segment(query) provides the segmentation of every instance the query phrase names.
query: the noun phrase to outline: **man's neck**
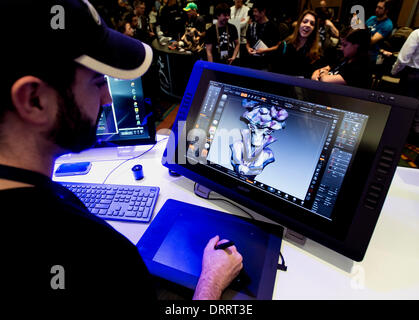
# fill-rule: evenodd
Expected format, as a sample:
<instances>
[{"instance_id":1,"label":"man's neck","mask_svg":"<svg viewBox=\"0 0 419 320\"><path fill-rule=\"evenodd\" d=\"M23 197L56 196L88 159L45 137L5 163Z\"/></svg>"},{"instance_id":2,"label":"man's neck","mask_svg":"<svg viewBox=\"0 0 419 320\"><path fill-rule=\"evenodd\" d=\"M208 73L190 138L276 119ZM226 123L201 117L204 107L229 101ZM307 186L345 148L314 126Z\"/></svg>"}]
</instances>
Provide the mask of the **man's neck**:
<instances>
[{"instance_id":1,"label":"man's neck","mask_svg":"<svg viewBox=\"0 0 419 320\"><path fill-rule=\"evenodd\" d=\"M48 148L43 148L43 152L39 152L37 149L37 142L32 140L26 144L24 142L20 143L10 143L2 142L0 150L0 164L24 169L40 173L47 176L51 177L53 172L54 163L56 158L54 155L57 150L53 151ZM29 137L27 140L31 140Z\"/></svg>"},{"instance_id":2,"label":"man's neck","mask_svg":"<svg viewBox=\"0 0 419 320\"><path fill-rule=\"evenodd\" d=\"M33 187L33 185L28 184L20 182L4 179L0 179L0 190L14 189L18 188Z\"/></svg>"},{"instance_id":3,"label":"man's neck","mask_svg":"<svg viewBox=\"0 0 419 320\"><path fill-rule=\"evenodd\" d=\"M50 161L46 160L37 160L33 158L30 162L21 158L26 158L24 157L17 159L10 159L10 157L4 157L2 153L0 156L0 164L3 165L19 168L28 170L40 173L47 176L51 177L53 172L53 167L54 161L52 158Z\"/></svg>"},{"instance_id":4,"label":"man's neck","mask_svg":"<svg viewBox=\"0 0 419 320\"><path fill-rule=\"evenodd\" d=\"M269 20L265 15L264 17L260 19L261 20L257 22L260 24L263 24L269 21Z\"/></svg>"},{"instance_id":5,"label":"man's neck","mask_svg":"<svg viewBox=\"0 0 419 320\"><path fill-rule=\"evenodd\" d=\"M389 17L386 15L384 15L380 17L376 16L377 17L377 21L382 21L387 19Z\"/></svg>"}]
</instances>

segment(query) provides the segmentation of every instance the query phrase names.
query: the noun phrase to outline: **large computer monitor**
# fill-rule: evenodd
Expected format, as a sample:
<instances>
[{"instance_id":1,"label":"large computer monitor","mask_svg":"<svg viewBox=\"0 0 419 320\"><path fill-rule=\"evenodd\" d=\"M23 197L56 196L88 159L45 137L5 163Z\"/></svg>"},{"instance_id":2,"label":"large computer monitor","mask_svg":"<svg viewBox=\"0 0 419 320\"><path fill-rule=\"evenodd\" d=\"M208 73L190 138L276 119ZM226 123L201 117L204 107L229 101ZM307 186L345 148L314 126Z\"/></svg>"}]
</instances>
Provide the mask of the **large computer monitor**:
<instances>
[{"instance_id":1,"label":"large computer monitor","mask_svg":"<svg viewBox=\"0 0 419 320\"><path fill-rule=\"evenodd\" d=\"M414 99L339 85L334 85L293 77L242 68L199 61L195 65L181 104L162 162L168 168L246 206L291 230L320 243L356 261L363 259L398 162L418 101Z\"/></svg>"},{"instance_id":2,"label":"large computer monitor","mask_svg":"<svg viewBox=\"0 0 419 320\"><path fill-rule=\"evenodd\" d=\"M141 78L130 80L123 80L110 77L107 77L110 92L113 102L109 105L103 106L103 110L98 124L97 133L97 146L102 147L132 145L149 144L156 142L156 131L152 107L148 101L144 94Z\"/></svg>"}]
</instances>

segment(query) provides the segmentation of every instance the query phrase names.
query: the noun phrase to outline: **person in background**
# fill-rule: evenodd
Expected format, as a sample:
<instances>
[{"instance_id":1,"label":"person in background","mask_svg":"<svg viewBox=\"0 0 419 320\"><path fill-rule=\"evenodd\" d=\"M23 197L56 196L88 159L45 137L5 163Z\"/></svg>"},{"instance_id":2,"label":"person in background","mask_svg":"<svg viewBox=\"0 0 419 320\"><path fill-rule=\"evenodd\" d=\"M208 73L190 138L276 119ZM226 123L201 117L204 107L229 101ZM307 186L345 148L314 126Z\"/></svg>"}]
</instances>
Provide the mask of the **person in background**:
<instances>
[{"instance_id":1,"label":"person in background","mask_svg":"<svg viewBox=\"0 0 419 320\"><path fill-rule=\"evenodd\" d=\"M243 0L236 0L234 1L235 5L231 7L231 14L230 18L239 21L240 25L240 56L243 57L246 53L245 54L246 48L246 33L248 25L249 19L249 7L243 4Z\"/></svg>"},{"instance_id":2,"label":"person in background","mask_svg":"<svg viewBox=\"0 0 419 320\"><path fill-rule=\"evenodd\" d=\"M369 80L369 72L368 63L369 65L368 51L370 43L370 37L369 32L365 29L353 29L349 28L343 32L341 42L344 60L332 67L329 65L314 71L312 75L312 80L347 85L363 88L368 88Z\"/></svg>"},{"instance_id":3,"label":"person in background","mask_svg":"<svg viewBox=\"0 0 419 320\"><path fill-rule=\"evenodd\" d=\"M131 18L132 18L136 17L132 14L128 14L124 17L126 18L119 22L117 29L117 31L118 31L123 34L130 37L135 37L135 30L132 25ZM130 20L125 20L128 19Z\"/></svg>"},{"instance_id":4,"label":"person in background","mask_svg":"<svg viewBox=\"0 0 419 320\"><path fill-rule=\"evenodd\" d=\"M150 29L155 35L156 33L157 18L158 12L155 6L154 5L149 13L149 19Z\"/></svg>"},{"instance_id":5,"label":"person in background","mask_svg":"<svg viewBox=\"0 0 419 320\"><path fill-rule=\"evenodd\" d=\"M300 16L292 34L283 41L278 44L274 54L274 60L272 68L273 72L302 77L310 78L313 72L316 68L316 64L320 59L320 50L318 28L318 18L315 12L310 10L305 10Z\"/></svg>"},{"instance_id":6,"label":"person in background","mask_svg":"<svg viewBox=\"0 0 419 320\"><path fill-rule=\"evenodd\" d=\"M235 60L239 51L240 46L239 45L237 28L228 22L230 15L230 7L225 3L219 3L215 9L215 15L217 18L217 22L210 27L207 32L207 36L205 40L207 58L209 62L217 62L221 63L232 64Z\"/></svg>"},{"instance_id":7,"label":"person in background","mask_svg":"<svg viewBox=\"0 0 419 320\"><path fill-rule=\"evenodd\" d=\"M385 38L389 36L393 29L393 24L391 20L388 16L390 1L388 0L380 0L377 4L375 11L376 16L372 16L364 23L370 32L371 40L370 59L372 63L376 63L378 53L379 53L381 43Z\"/></svg>"},{"instance_id":8,"label":"person in background","mask_svg":"<svg viewBox=\"0 0 419 320\"><path fill-rule=\"evenodd\" d=\"M322 53L324 60L329 62L332 64L338 60L337 52L337 48L339 41L339 31L330 19L330 15L329 11L322 10L322 8L316 8L315 11L318 17L319 25L319 35Z\"/></svg>"},{"instance_id":9,"label":"person in background","mask_svg":"<svg viewBox=\"0 0 419 320\"><path fill-rule=\"evenodd\" d=\"M206 25L204 17L198 14L198 6L193 2L189 2L182 10L186 12L187 18L185 24L185 28L194 28L200 33L200 37L205 37L205 31L206 31L205 27Z\"/></svg>"},{"instance_id":10,"label":"person in background","mask_svg":"<svg viewBox=\"0 0 419 320\"><path fill-rule=\"evenodd\" d=\"M271 61L272 53L277 49L279 40L279 35L277 26L271 21L270 21L266 15L267 9L267 5L265 1L256 1L252 8L253 16L254 21L249 26L246 33L246 50L247 54L245 58L245 64L249 67L264 70L268 70Z\"/></svg>"},{"instance_id":11,"label":"person in background","mask_svg":"<svg viewBox=\"0 0 419 320\"><path fill-rule=\"evenodd\" d=\"M401 94L419 99L419 29L415 29L409 36L402 47L399 53L391 71L392 75L400 75L400 81L399 85ZM407 141L419 147L419 108L416 112L412 125L410 134Z\"/></svg>"},{"instance_id":12,"label":"person in background","mask_svg":"<svg viewBox=\"0 0 419 320\"><path fill-rule=\"evenodd\" d=\"M134 11L133 10L133 8L128 0L117 0L118 4L118 8L116 13L117 15L117 17L115 17L116 21L121 21L123 17L126 13Z\"/></svg>"},{"instance_id":13,"label":"person in background","mask_svg":"<svg viewBox=\"0 0 419 320\"><path fill-rule=\"evenodd\" d=\"M185 26L184 22L182 18L182 11L178 4L176 0L168 0L167 4L162 6L160 16L160 22L161 30L165 36L173 37L175 40L179 40L182 35L183 35L185 30Z\"/></svg>"},{"instance_id":14,"label":"person in background","mask_svg":"<svg viewBox=\"0 0 419 320\"><path fill-rule=\"evenodd\" d=\"M321 0L319 3L319 9L330 21L334 21L335 17L335 13L333 9L329 7L326 1L325 0ZM317 13L317 10L316 11Z\"/></svg>"},{"instance_id":15,"label":"person in background","mask_svg":"<svg viewBox=\"0 0 419 320\"><path fill-rule=\"evenodd\" d=\"M134 3L134 13L137 17L136 30L137 39L138 39L143 42L150 44L155 35L151 28L148 17L145 13L146 9L146 5L144 1L136 0Z\"/></svg>"}]
</instances>

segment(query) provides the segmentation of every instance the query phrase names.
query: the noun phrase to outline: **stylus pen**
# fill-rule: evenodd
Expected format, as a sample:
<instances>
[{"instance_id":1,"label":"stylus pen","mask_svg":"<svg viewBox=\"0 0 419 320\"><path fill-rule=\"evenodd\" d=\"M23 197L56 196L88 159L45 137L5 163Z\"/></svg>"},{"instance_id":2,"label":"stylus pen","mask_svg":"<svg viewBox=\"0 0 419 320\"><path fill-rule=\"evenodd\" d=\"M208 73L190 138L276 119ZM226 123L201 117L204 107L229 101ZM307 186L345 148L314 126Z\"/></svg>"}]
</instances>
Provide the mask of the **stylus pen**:
<instances>
[{"instance_id":1,"label":"stylus pen","mask_svg":"<svg viewBox=\"0 0 419 320\"><path fill-rule=\"evenodd\" d=\"M230 241L223 243L215 246L216 251L217 250L220 249L222 250L234 245L234 242L233 241Z\"/></svg>"}]
</instances>

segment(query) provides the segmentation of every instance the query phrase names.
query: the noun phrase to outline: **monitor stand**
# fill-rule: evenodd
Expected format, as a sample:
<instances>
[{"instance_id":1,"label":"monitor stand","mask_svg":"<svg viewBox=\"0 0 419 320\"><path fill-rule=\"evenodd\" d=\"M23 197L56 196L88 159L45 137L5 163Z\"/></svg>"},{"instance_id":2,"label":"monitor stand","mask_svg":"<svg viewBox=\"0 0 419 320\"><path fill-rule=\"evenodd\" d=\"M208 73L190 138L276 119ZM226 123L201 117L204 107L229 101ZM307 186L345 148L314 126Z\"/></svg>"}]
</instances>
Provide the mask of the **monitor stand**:
<instances>
[{"instance_id":1,"label":"monitor stand","mask_svg":"<svg viewBox=\"0 0 419 320\"><path fill-rule=\"evenodd\" d=\"M306 242L306 237L292 230L288 229L286 229L285 233L284 238L297 244L303 246Z\"/></svg>"},{"instance_id":2,"label":"monitor stand","mask_svg":"<svg viewBox=\"0 0 419 320\"><path fill-rule=\"evenodd\" d=\"M200 184L196 183L194 187L194 193L200 197L207 199L209 198L209 195L212 190L211 190Z\"/></svg>"}]
</instances>

